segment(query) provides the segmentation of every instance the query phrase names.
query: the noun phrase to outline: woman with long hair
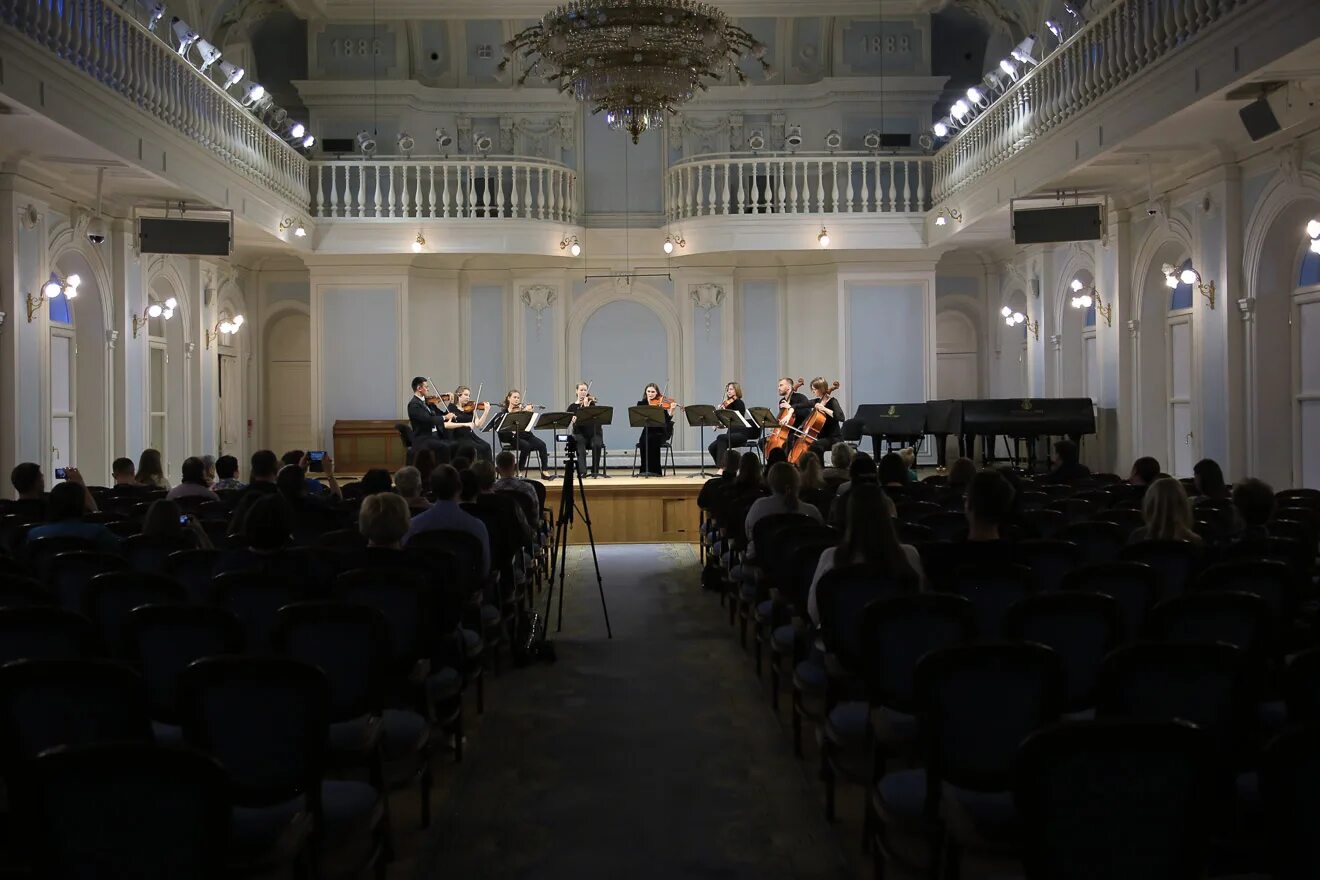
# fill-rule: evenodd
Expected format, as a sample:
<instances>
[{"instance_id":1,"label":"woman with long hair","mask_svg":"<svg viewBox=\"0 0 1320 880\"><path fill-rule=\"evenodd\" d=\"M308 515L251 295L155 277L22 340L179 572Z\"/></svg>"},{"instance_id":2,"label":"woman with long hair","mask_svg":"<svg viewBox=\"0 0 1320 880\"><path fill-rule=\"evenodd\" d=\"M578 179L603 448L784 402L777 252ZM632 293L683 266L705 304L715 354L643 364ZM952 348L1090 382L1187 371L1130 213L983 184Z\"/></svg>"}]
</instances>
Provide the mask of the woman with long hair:
<instances>
[{"instance_id":1,"label":"woman with long hair","mask_svg":"<svg viewBox=\"0 0 1320 880\"><path fill-rule=\"evenodd\" d=\"M1230 488L1227 484L1221 467L1214 459L1206 458L1197 462L1193 468L1193 475L1196 488L1196 499L1226 500L1231 498Z\"/></svg>"},{"instance_id":2,"label":"woman with long hair","mask_svg":"<svg viewBox=\"0 0 1320 880\"><path fill-rule=\"evenodd\" d=\"M480 401L473 402L469 386L458 386L453 393L453 400L448 411L454 415L454 419L445 423L445 427L453 432L460 449L466 450L471 458L481 457L489 460L494 457L489 443L478 434L490 412L488 405L483 407ZM471 404L472 410L466 409Z\"/></svg>"},{"instance_id":3,"label":"woman with long hair","mask_svg":"<svg viewBox=\"0 0 1320 880\"><path fill-rule=\"evenodd\" d=\"M825 518L828 514L836 490L825 481L824 470L819 459L814 455L803 456L799 463L801 488L800 495L803 501L816 507Z\"/></svg>"},{"instance_id":4,"label":"woman with long hair","mask_svg":"<svg viewBox=\"0 0 1320 880\"><path fill-rule=\"evenodd\" d=\"M665 406L660 387L653 381L645 386L643 399L638 401L637 406L657 406L664 412L664 427L644 427L637 443L641 454L641 465L640 472L642 476L661 476L663 472L661 453L662 445L671 438L673 430L673 413L677 406L676 402L671 401Z\"/></svg>"},{"instance_id":5,"label":"woman with long hair","mask_svg":"<svg viewBox=\"0 0 1320 880\"><path fill-rule=\"evenodd\" d=\"M1200 544L1202 539L1194 530L1192 506L1181 483L1170 477L1161 477L1150 484L1143 498L1142 509L1145 525L1135 530L1129 538L1129 543L1150 540L1164 540L1185 541Z\"/></svg>"},{"instance_id":6,"label":"woman with long hair","mask_svg":"<svg viewBox=\"0 0 1320 880\"><path fill-rule=\"evenodd\" d=\"M911 482L909 469L899 452L890 452L881 458L878 468L879 483L883 486L906 486Z\"/></svg>"},{"instance_id":7,"label":"woman with long hair","mask_svg":"<svg viewBox=\"0 0 1320 880\"><path fill-rule=\"evenodd\" d=\"M728 449L741 447L758 438L761 433L760 428L731 427L725 433L717 435L708 447L708 451L717 465L720 463ZM747 408L743 398L743 389L738 381L729 381L725 387L725 396L717 408L740 413L746 417Z\"/></svg>"},{"instance_id":8,"label":"woman with long hair","mask_svg":"<svg viewBox=\"0 0 1320 880\"><path fill-rule=\"evenodd\" d=\"M161 452L153 448L147 448L142 451L136 471L136 479L138 483L152 488L169 490L170 485L164 474Z\"/></svg>"},{"instance_id":9,"label":"woman with long hair","mask_svg":"<svg viewBox=\"0 0 1320 880\"><path fill-rule=\"evenodd\" d=\"M602 458L605 450L604 440L599 425L579 425L575 417L572 428L570 447L575 453L576 465L579 476L587 476L586 452L589 448L592 453L590 477L601 477ZM597 399L590 394L589 382L578 382L575 387L574 401L566 407L566 412L577 413L580 409L597 406Z\"/></svg>"},{"instance_id":10,"label":"woman with long hair","mask_svg":"<svg viewBox=\"0 0 1320 880\"><path fill-rule=\"evenodd\" d=\"M510 449L516 449L518 453L518 465L520 471L525 471L532 451L538 455L542 480L546 480L547 460L547 448L545 442L530 431L516 432L502 429L497 432L500 442ZM521 412L531 412L533 408L530 404L523 404L520 389L510 389L503 398L501 417Z\"/></svg>"},{"instance_id":11,"label":"woman with long hair","mask_svg":"<svg viewBox=\"0 0 1320 880\"><path fill-rule=\"evenodd\" d=\"M821 578L833 568L851 565L866 565L888 580L914 591L919 590L925 578L920 557L915 547L900 542L894 523L895 516L892 502L879 486L872 483L857 483L847 495L846 524L842 538L835 547L826 549L821 556L808 594L808 613L813 621L820 621L816 600L816 588Z\"/></svg>"}]
</instances>

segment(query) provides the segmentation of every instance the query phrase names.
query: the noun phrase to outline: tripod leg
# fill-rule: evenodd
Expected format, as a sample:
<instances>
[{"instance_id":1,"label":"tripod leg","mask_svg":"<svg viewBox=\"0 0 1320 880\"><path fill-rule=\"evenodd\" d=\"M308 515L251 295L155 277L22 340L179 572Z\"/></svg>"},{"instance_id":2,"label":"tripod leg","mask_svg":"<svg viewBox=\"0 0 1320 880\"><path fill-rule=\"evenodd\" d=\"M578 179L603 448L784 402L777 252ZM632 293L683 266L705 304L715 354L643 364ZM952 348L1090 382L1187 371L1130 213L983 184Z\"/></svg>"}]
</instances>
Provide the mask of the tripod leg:
<instances>
[{"instance_id":1,"label":"tripod leg","mask_svg":"<svg viewBox=\"0 0 1320 880\"><path fill-rule=\"evenodd\" d=\"M608 609L603 588L603 580L600 571L593 531L587 503L586 493L583 489L581 493L581 513L583 521L587 528L588 537L591 550L603 615L607 630L607 638L612 640L612 630L609 620ZM581 486L581 479L579 475L579 486Z\"/></svg>"}]
</instances>

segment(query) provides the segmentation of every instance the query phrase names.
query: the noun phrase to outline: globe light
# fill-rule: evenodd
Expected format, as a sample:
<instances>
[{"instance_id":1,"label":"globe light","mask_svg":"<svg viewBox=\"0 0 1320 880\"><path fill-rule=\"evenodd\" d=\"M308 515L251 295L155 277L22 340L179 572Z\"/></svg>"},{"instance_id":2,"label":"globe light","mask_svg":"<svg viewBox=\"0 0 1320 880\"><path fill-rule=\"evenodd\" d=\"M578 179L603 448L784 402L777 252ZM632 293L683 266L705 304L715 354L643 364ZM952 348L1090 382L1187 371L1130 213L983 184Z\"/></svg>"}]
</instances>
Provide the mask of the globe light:
<instances>
[{"instance_id":1,"label":"globe light","mask_svg":"<svg viewBox=\"0 0 1320 880\"><path fill-rule=\"evenodd\" d=\"M580 244L575 239L571 244L569 249L570 253L573 257L577 257L581 255L582 249Z\"/></svg>"},{"instance_id":2,"label":"globe light","mask_svg":"<svg viewBox=\"0 0 1320 880\"><path fill-rule=\"evenodd\" d=\"M1015 311L1012 316L1013 320L1015 324L1021 324L1025 322L1026 318L1025 314Z\"/></svg>"},{"instance_id":3,"label":"globe light","mask_svg":"<svg viewBox=\"0 0 1320 880\"><path fill-rule=\"evenodd\" d=\"M1182 283L1189 285L1196 283L1200 280L1199 274L1193 268L1189 268L1182 270L1179 276Z\"/></svg>"},{"instance_id":4,"label":"globe light","mask_svg":"<svg viewBox=\"0 0 1320 880\"><path fill-rule=\"evenodd\" d=\"M674 242L670 236L667 236L662 246L663 252L667 255L672 254L674 250Z\"/></svg>"},{"instance_id":5,"label":"globe light","mask_svg":"<svg viewBox=\"0 0 1320 880\"><path fill-rule=\"evenodd\" d=\"M826 229L823 226L817 237L820 247L825 248L829 247L830 243L830 237Z\"/></svg>"},{"instance_id":6,"label":"globe light","mask_svg":"<svg viewBox=\"0 0 1320 880\"><path fill-rule=\"evenodd\" d=\"M81 283L81 279L79 275L75 273L76 274L70 274L66 279L66 285L70 288L77 289Z\"/></svg>"},{"instance_id":7,"label":"globe light","mask_svg":"<svg viewBox=\"0 0 1320 880\"><path fill-rule=\"evenodd\" d=\"M1080 279L1073 279L1071 283L1071 288L1074 292L1078 292L1082 290L1084 286Z\"/></svg>"},{"instance_id":8,"label":"globe light","mask_svg":"<svg viewBox=\"0 0 1320 880\"><path fill-rule=\"evenodd\" d=\"M1001 315L1007 318L1012 316L1012 309L1007 306L1003 306L1000 311Z\"/></svg>"},{"instance_id":9,"label":"globe light","mask_svg":"<svg viewBox=\"0 0 1320 880\"><path fill-rule=\"evenodd\" d=\"M245 320L244 316L240 314L233 317L232 324L235 329L242 326Z\"/></svg>"},{"instance_id":10,"label":"globe light","mask_svg":"<svg viewBox=\"0 0 1320 880\"><path fill-rule=\"evenodd\" d=\"M1015 322L1012 315L1005 317L1005 324L1010 327L1015 326Z\"/></svg>"},{"instance_id":11,"label":"globe light","mask_svg":"<svg viewBox=\"0 0 1320 880\"><path fill-rule=\"evenodd\" d=\"M165 301L164 305L166 309L172 310L176 308L178 304L176 298L170 297Z\"/></svg>"},{"instance_id":12,"label":"globe light","mask_svg":"<svg viewBox=\"0 0 1320 880\"><path fill-rule=\"evenodd\" d=\"M1310 243L1310 251L1313 253L1320 254L1320 238L1313 238Z\"/></svg>"},{"instance_id":13,"label":"globe light","mask_svg":"<svg viewBox=\"0 0 1320 880\"><path fill-rule=\"evenodd\" d=\"M171 308L167 308L163 310L162 315L166 321L172 318L174 314L174 310Z\"/></svg>"},{"instance_id":14,"label":"globe light","mask_svg":"<svg viewBox=\"0 0 1320 880\"><path fill-rule=\"evenodd\" d=\"M62 285L55 281L51 281L43 286L43 294L46 298L51 299L58 297L63 289Z\"/></svg>"},{"instance_id":15,"label":"globe light","mask_svg":"<svg viewBox=\"0 0 1320 880\"><path fill-rule=\"evenodd\" d=\"M161 305L154 303L147 308L147 315L151 318L156 318L160 317L163 311Z\"/></svg>"},{"instance_id":16,"label":"globe light","mask_svg":"<svg viewBox=\"0 0 1320 880\"><path fill-rule=\"evenodd\" d=\"M1306 228L1307 235L1311 238L1314 239L1320 238L1320 219L1312 219L1307 223Z\"/></svg>"}]
</instances>

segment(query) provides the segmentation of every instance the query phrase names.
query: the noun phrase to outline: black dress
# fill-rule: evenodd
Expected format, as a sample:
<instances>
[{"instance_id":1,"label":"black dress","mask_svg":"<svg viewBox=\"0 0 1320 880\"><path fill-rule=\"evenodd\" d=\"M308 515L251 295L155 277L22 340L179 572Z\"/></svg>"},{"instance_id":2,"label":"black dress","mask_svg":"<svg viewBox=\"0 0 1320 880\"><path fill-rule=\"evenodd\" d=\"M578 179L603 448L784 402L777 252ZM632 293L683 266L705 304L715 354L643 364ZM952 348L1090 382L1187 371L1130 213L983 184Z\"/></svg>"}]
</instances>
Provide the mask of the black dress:
<instances>
[{"instance_id":1,"label":"black dress","mask_svg":"<svg viewBox=\"0 0 1320 880\"><path fill-rule=\"evenodd\" d=\"M580 475L586 475L586 468L585 451L589 448L592 452L591 476L599 478L602 459L605 447L603 437L599 426L590 426L582 427L574 423L572 435L569 441L570 446L577 453L576 460L576 467ZM566 407L565 412L574 413L583 408L577 401Z\"/></svg>"},{"instance_id":2,"label":"black dress","mask_svg":"<svg viewBox=\"0 0 1320 880\"><path fill-rule=\"evenodd\" d=\"M457 446L456 455L468 454L475 458L479 457L489 461L494 460L490 444L483 438L478 435L477 429L455 430ZM455 404L451 404L448 411L455 415L455 422L459 424L472 424L475 420L475 412L465 412Z\"/></svg>"},{"instance_id":3,"label":"black dress","mask_svg":"<svg viewBox=\"0 0 1320 880\"><path fill-rule=\"evenodd\" d=\"M673 430L673 423L672 416L667 409L660 408L666 418L664 427L643 428L638 443L641 454L641 474L646 475L661 475L663 471L661 452L663 444L671 438ZM638 401L637 406L646 406L650 403L644 399Z\"/></svg>"},{"instance_id":4,"label":"black dress","mask_svg":"<svg viewBox=\"0 0 1320 880\"><path fill-rule=\"evenodd\" d=\"M714 440L707 448L717 466L721 463L725 454L730 447L736 448L744 446L750 441L756 440L761 436L760 428L731 427L726 432L716 436ZM747 409L744 401L739 397L724 408L747 415Z\"/></svg>"},{"instance_id":5,"label":"black dress","mask_svg":"<svg viewBox=\"0 0 1320 880\"><path fill-rule=\"evenodd\" d=\"M540 464L540 469L543 473L547 468L547 447L543 440L530 431L519 432L499 430L497 434L500 442L505 445L518 451L519 470L525 470L529 459L532 452L537 452ZM502 420L510 412L506 409L500 412L496 417Z\"/></svg>"},{"instance_id":6,"label":"black dress","mask_svg":"<svg viewBox=\"0 0 1320 880\"><path fill-rule=\"evenodd\" d=\"M842 438L842 426L845 416L841 404L832 396L826 404L831 412L817 438L811 445L811 451L823 461L834 444ZM819 398L808 400L804 406L795 406L795 425L802 426L814 411L815 404L819 402Z\"/></svg>"}]
</instances>

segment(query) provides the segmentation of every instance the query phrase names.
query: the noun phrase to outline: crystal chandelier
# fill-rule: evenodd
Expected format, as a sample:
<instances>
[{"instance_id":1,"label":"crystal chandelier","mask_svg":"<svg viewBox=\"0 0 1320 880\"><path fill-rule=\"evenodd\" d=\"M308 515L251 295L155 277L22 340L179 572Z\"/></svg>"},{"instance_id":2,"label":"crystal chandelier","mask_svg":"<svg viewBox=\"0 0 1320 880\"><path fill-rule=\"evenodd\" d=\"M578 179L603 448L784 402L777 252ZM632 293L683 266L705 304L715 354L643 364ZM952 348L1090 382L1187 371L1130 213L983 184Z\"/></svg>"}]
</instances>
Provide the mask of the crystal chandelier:
<instances>
[{"instance_id":1,"label":"crystal chandelier","mask_svg":"<svg viewBox=\"0 0 1320 880\"><path fill-rule=\"evenodd\" d=\"M695 0L576 0L545 14L538 23L516 34L504 47L503 71L518 52L528 63L516 84L521 85L534 73L556 83L561 92L571 92L577 100L592 104L592 114L604 112L609 127L629 133L635 144L646 129L662 126L665 113L675 113L680 105L732 70L741 84L748 80L736 62L745 55L756 57L767 77L773 72L764 58L766 47L745 30L730 23L723 11Z\"/></svg>"}]
</instances>

